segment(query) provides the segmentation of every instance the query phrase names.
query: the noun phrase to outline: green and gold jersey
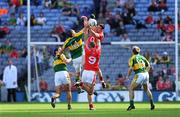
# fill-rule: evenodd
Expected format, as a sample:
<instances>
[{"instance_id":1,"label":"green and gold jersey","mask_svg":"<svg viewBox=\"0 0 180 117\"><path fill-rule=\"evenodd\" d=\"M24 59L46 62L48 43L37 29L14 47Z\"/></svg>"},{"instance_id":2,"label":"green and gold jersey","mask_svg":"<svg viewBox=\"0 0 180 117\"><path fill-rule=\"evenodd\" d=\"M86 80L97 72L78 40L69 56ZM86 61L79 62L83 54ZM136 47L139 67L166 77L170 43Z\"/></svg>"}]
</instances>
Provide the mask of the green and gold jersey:
<instances>
[{"instance_id":1,"label":"green and gold jersey","mask_svg":"<svg viewBox=\"0 0 180 117\"><path fill-rule=\"evenodd\" d=\"M146 66L150 65L149 64L149 63L146 58L139 54L135 55L133 55L129 60L129 67L131 67L135 73L135 74L139 73L146 72Z\"/></svg>"},{"instance_id":2,"label":"green and gold jersey","mask_svg":"<svg viewBox=\"0 0 180 117\"><path fill-rule=\"evenodd\" d=\"M63 46L64 49L68 48L70 52L72 59L78 58L78 57L82 56L83 50L83 41L82 40L83 36L83 32L81 31L77 33L76 33L74 37L70 38L68 38L65 42Z\"/></svg>"},{"instance_id":3,"label":"green and gold jersey","mask_svg":"<svg viewBox=\"0 0 180 117\"><path fill-rule=\"evenodd\" d=\"M60 54L62 55L56 55L54 59L53 66L55 72L62 71L67 71L67 67L65 62L64 62L66 58L64 54Z\"/></svg>"}]
</instances>

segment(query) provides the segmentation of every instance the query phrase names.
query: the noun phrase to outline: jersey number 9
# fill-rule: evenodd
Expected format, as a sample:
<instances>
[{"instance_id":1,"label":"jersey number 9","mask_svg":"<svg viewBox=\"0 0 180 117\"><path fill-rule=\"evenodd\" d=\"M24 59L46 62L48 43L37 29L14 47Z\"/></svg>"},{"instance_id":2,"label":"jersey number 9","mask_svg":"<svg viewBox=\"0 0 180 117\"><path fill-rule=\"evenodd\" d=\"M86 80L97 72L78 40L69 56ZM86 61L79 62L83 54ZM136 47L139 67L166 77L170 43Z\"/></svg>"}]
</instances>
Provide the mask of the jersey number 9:
<instances>
[{"instance_id":1,"label":"jersey number 9","mask_svg":"<svg viewBox=\"0 0 180 117\"><path fill-rule=\"evenodd\" d=\"M96 62L96 58L92 56L90 56L89 59L89 61L87 61L91 64L94 64Z\"/></svg>"}]
</instances>

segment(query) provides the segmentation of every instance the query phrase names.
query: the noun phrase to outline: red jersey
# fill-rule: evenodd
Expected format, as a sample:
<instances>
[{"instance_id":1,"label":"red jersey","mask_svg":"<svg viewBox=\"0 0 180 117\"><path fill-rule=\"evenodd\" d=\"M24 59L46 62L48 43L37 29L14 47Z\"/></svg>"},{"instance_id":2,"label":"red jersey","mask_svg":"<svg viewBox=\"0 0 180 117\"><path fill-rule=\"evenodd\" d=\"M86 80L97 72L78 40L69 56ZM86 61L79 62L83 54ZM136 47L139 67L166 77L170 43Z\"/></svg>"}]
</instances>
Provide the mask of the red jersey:
<instances>
[{"instance_id":1,"label":"red jersey","mask_svg":"<svg viewBox=\"0 0 180 117\"><path fill-rule=\"evenodd\" d=\"M98 47L97 41L100 40L98 41L102 42L104 38L104 33L102 31L101 33L97 33L99 34L99 38L95 38L94 36L90 36L87 41L87 45L88 44L91 42L95 42Z\"/></svg>"},{"instance_id":2,"label":"red jersey","mask_svg":"<svg viewBox=\"0 0 180 117\"><path fill-rule=\"evenodd\" d=\"M99 71L99 67L100 53L100 48L99 47L91 48L89 48L86 44L84 48L85 50L85 60L84 69L87 70L91 70L97 72L95 71Z\"/></svg>"}]
</instances>

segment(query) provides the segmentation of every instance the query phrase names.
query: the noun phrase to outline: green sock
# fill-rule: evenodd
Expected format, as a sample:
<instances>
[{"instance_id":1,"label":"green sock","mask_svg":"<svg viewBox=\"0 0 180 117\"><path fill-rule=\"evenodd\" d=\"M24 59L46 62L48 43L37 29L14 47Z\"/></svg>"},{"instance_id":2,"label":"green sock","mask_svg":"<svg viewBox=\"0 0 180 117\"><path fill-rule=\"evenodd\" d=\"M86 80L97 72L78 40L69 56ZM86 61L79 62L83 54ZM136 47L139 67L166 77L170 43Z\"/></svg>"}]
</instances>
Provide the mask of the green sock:
<instances>
[{"instance_id":1,"label":"green sock","mask_svg":"<svg viewBox=\"0 0 180 117\"><path fill-rule=\"evenodd\" d=\"M76 77L76 82L80 81L80 77Z\"/></svg>"},{"instance_id":2,"label":"green sock","mask_svg":"<svg viewBox=\"0 0 180 117\"><path fill-rule=\"evenodd\" d=\"M134 101L132 100L130 100L130 106L134 106Z\"/></svg>"},{"instance_id":3,"label":"green sock","mask_svg":"<svg viewBox=\"0 0 180 117\"><path fill-rule=\"evenodd\" d=\"M151 100L150 98L150 102L151 106L154 105L152 98Z\"/></svg>"}]
</instances>

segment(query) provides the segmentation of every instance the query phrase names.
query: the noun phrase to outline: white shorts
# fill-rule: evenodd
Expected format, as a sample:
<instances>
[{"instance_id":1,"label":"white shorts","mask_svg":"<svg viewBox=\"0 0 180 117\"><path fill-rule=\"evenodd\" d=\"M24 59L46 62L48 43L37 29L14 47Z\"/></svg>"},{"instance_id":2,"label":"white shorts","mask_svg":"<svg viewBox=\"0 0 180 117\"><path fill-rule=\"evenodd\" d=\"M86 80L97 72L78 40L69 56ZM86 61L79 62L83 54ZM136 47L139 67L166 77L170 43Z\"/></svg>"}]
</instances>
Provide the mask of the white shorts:
<instances>
[{"instance_id":1,"label":"white shorts","mask_svg":"<svg viewBox=\"0 0 180 117\"><path fill-rule=\"evenodd\" d=\"M145 73L140 73L136 74L133 80L135 82L138 84L143 85L144 84L148 84L149 82L149 73L147 72L143 72Z\"/></svg>"},{"instance_id":2,"label":"white shorts","mask_svg":"<svg viewBox=\"0 0 180 117\"><path fill-rule=\"evenodd\" d=\"M82 62L82 58L84 57L81 56L77 58L72 60L73 61L73 65L75 69L76 72L81 72Z\"/></svg>"},{"instance_id":3,"label":"white shorts","mask_svg":"<svg viewBox=\"0 0 180 117\"><path fill-rule=\"evenodd\" d=\"M84 83L95 84L96 80L96 72L95 71L85 70L84 70L82 74L82 82Z\"/></svg>"},{"instance_id":4,"label":"white shorts","mask_svg":"<svg viewBox=\"0 0 180 117\"><path fill-rule=\"evenodd\" d=\"M68 72L66 71L58 71L60 72L55 72L55 79L54 77L55 86L64 85L62 84L66 85L64 84L70 84L70 77Z\"/></svg>"}]
</instances>

